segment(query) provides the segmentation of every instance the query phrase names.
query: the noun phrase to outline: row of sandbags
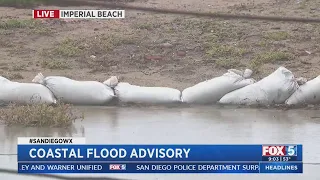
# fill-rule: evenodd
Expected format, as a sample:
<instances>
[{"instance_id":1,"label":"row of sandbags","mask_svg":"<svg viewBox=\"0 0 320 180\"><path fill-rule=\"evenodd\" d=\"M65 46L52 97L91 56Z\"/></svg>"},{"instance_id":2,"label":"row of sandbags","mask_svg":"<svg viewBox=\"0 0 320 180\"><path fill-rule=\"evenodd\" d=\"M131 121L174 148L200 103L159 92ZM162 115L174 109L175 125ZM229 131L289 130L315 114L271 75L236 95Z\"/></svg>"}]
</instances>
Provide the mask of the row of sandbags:
<instances>
[{"instance_id":1,"label":"row of sandbags","mask_svg":"<svg viewBox=\"0 0 320 180\"><path fill-rule=\"evenodd\" d=\"M165 87L144 87L128 84L130 83L120 82L115 88L115 93L120 102L129 103L145 103L150 104L159 103L163 104L180 103L182 102L192 104L212 104L217 102L224 95L232 91L256 82L252 79L247 79L244 77L251 77L252 71L248 69L243 72L236 70L230 70L222 76L214 78L208 81L202 82L191 87L187 88L181 92L176 89Z\"/></svg>"},{"instance_id":2,"label":"row of sandbags","mask_svg":"<svg viewBox=\"0 0 320 180\"><path fill-rule=\"evenodd\" d=\"M23 104L55 104L59 100L65 103L77 105L106 105L111 104L112 100L117 99L125 103L168 103L181 102L181 92L175 89L163 87L142 87L123 82L119 83L115 75L103 83L95 81L77 81L66 77L56 76L52 76L44 77L40 72L32 81L32 83L24 83L14 82L0 76L0 105L5 105L10 103Z\"/></svg>"},{"instance_id":3,"label":"row of sandbags","mask_svg":"<svg viewBox=\"0 0 320 180\"><path fill-rule=\"evenodd\" d=\"M251 78L252 71L248 69L243 72L233 69L222 75L213 79L199 83L180 92L179 90L166 87L145 87L133 85L125 82L118 82L117 77L112 77L103 83L95 81L77 81L69 78L58 76L51 76L45 77L40 73L31 81L34 83L25 83L13 82L0 76L0 103L3 104L11 102L19 104L33 104L44 103L51 104L56 103L58 99L66 103L77 105L108 105L114 98L123 103L169 104L175 103L202 104L216 104L214 103L227 104L258 105L266 105L281 104L285 103L289 105L306 104L313 104L320 103L320 76L299 86L298 81L290 71L284 67L280 67L274 72L268 76L257 82Z\"/></svg>"},{"instance_id":4,"label":"row of sandbags","mask_svg":"<svg viewBox=\"0 0 320 180\"><path fill-rule=\"evenodd\" d=\"M200 103L198 104L212 103L216 102L220 104L247 105L270 105L283 104L292 105L315 104L320 104L320 76L319 76L307 82L304 78L295 78L292 72L282 66L268 76L257 82L252 79L244 79L250 77L252 71L245 72L242 76L240 73L231 73L236 71L230 71L222 76L205 82L200 83L192 87L185 89L182 93L182 101L189 103ZM223 81L222 79L227 77L231 79ZM222 80L218 84L218 79Z\"/></svg>"},{"instance_id":5,"label":"row of sandbags","mask_svg":"<svg viewBox=\"0 0 320 180\"><path fill-rule=\"evenodd\" d=\"M227 93L255 82L251 79L246 79L243 77L250 77L252 72L250 69L243 72L236 70L229 70L229 72L219 77L214 78L208 81L200 83L181 92L176 89L165 87L145 87L133 85L125 82L118 83L118 79L114 76L102 83L95 81L76 81L69 78L58 76L51 76L45 77L40 73L31 81L34 83L23 83L13 82L2 77L2 81L0 83L0 99L3 103L7 103L11 102L21 104L34 104L45 103L49 104L56 103L58 99L65 103L68 103L76 105L108 105L114 98L123 103L165 104L180 103L182 102L201 104L216 103L221 97Z\"/></svg>"}]
</instances>

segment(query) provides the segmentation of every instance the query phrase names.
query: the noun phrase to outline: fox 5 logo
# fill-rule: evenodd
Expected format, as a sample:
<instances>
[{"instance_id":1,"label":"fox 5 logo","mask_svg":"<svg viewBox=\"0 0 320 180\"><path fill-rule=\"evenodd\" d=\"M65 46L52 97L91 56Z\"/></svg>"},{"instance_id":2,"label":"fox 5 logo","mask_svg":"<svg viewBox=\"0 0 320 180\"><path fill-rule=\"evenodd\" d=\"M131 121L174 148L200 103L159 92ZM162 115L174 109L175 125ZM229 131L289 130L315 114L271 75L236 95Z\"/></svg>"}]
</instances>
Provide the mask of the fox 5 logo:
<instances>
[{"instance_id":1,"label":"fox 5 logo","mask_svg":"<svg viewBox=\"0 0 320 180\"><path fill-rule=\"evenodd\" d=\"M297 154L297 146L263 146L263 154L261 155L266 156L296 156Z\"/></svg>"},{"instance_id":2,"label":"fox 5 logo","mask_svg":"<svg viewBox=\"0 0 320 180\"><path fill-rule=\"evenodd\" d=\"M109 166L109 170L126 170L126 165L124 164L110 164Z\"/></svg>"}]
</instances>

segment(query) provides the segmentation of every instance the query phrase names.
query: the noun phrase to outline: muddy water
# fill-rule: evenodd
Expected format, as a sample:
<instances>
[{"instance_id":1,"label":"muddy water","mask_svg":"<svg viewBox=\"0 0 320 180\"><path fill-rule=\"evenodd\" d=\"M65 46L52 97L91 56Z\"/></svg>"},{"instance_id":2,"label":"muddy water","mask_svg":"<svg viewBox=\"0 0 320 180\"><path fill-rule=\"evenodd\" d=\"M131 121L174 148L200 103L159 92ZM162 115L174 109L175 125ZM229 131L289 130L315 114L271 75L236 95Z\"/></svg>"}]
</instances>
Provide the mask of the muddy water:
<instances>
[{"instance_id":1,"label":"muddy water","mask_svg":"<svg viewBox=\"0 0 320 180\"><path fill-rule=\"evenodd\" d=\"M136 175L98 175L130 179L167 179L171 180L182 179L212 179L217 177L220 179L250 179L254 180L258 179L281 179L285 178L292 179L320 179L320 112L308 110L292 110L288 111L274 110L248 109L233 109L206 107L188 108L137 108L79 107L85 116L85 120L76 122L73 128L65 130L58 129L34 128L8 127L0 126L0 154L16 154L16 139L20 136L62 136L85 137L88 143L95 143L102 144L106 143L113 144L119 143L123 144L166 143L203 144L240 144L285 143L300 143L304 145L304 167L304 174L300 175L248 175L244 174L238 175L209 174L203 175L146 175L142 174ZM17 164L15 155L0 155L0 168L5 168L16 169ZM41 179L36 177L26 176L11 175L0 173L0 179Z\"/></svg>"}]
</instances>

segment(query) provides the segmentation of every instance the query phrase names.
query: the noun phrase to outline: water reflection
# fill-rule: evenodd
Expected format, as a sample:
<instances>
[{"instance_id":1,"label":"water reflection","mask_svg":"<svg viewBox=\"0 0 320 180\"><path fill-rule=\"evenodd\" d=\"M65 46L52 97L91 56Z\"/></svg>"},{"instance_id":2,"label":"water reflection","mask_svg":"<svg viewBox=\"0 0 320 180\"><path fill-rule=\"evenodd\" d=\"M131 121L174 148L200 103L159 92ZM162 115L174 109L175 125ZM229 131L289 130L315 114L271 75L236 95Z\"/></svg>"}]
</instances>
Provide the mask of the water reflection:
<instances>
[{"instance_id":1,"label":"water reflection","mask_svg":"<svg viewBox=\"0 0 320 180\"><path fill-rule=\"evenodd\" d=\"M0 153L16 153L16 145L17 137L26 136L57 136L80 137L86 137L87 143L96 144L167 144L232 144L293 143L304 144L304 162L320 162L320 150L319 136L320 138L319 123L320 119L311 117L320 117L320 112L313 110L292 110L288 111L265 109L234 109L218 107L189 107L181 108L147 107L140 108L126 107L121 108L103 107L78 107L84 114L84 120L76 122L73 127L67 129L11 127L0 126ZM7 167L16 168L16 156L10 156L8 157L0 156L0 161L6 164L0 163L0 167ZM178 177L174 175L138 175L143 179L164 179ZM188 176L178 175L190 179L199 179L212 179L211 175L192 175ZM304 176L310 179L316 177L320 178L314 167L305 170L310 174ZM124 175L126 177L137 179L135 174L134 176ZM224 175L217 175L220 179Z\"/></svg>"}]
</instances>

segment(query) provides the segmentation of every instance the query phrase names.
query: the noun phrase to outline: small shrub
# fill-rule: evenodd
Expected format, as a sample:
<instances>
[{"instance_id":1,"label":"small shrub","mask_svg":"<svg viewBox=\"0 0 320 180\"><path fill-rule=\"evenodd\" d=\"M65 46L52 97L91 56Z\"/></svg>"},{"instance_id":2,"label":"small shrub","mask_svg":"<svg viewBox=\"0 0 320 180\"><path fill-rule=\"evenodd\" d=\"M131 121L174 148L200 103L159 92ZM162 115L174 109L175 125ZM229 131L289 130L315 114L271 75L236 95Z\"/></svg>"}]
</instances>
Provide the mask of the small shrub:
<instances>
[{"instance_id":1,"label":"small shrub","mask_svg":"<svg viewBox=\"0 0 320 180\"><path fill-rule=\"evenodd\" d=\"M17 105L9 105L8 107L0 109L0 120L4 122L7 126L14 125L32 126L47 127L69 127L76 119L83 118L82 116L76 116L73 110L71 105L59 103L54 106L45 104L33 105L25 105L21 106Z\"/></svg>"}]
</instances>

